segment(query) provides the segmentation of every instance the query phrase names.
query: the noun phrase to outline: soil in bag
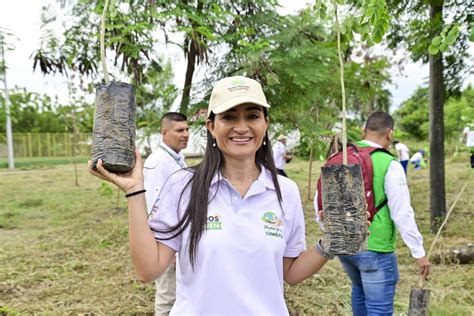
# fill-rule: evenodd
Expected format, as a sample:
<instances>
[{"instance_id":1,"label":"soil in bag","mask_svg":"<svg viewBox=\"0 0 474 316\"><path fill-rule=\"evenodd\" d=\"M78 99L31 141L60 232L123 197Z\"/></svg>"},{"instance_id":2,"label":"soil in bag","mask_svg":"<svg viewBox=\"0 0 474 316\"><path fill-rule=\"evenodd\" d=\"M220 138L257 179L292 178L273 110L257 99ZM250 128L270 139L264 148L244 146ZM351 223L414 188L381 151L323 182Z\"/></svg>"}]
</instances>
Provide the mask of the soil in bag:
<instances>
[{"instance_id":1,"label":"soil in bag","mask_svg":"<svg viewBox=\"0 0 474 316\"><path fill-rule=\"evenodd\" d=\"M324 227L324 232L323 245L328 252L333 255L352 255L359 251L367 249L367 239L368 235L366 201L364 194L363 180L360 165L345 165L340 164L336 165L325 166L321 168L322 194L322 201L324 213L323 221Z\"/></svg>"},{"instance_id":2,"label":"soil in bag","mask_svg":"<svg viewBox=\"0 0 474 316\"><path fill-rule=\"evenodd\" d=\"M95 168L99 158L102 159L104 168L111 172L118 173L123 173L129 171L134 167L135 161L135 133L136 111L134 89L132 85L119 82L110 82L109 84L99 85L96 91L94 123L93 127L92 148L91 158L93 168Z\"/></svg>"}]
</instances>

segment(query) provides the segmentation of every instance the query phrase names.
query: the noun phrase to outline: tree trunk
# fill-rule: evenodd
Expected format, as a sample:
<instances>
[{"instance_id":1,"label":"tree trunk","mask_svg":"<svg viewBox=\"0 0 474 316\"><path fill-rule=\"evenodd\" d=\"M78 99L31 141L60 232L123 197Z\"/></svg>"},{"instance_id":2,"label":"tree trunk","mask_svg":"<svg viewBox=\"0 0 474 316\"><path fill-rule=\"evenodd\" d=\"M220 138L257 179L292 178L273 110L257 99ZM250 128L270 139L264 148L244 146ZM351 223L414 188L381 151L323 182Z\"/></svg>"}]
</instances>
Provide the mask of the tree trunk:
<instances>
[{"instance_id":1,"label":"tree trunk","mask_svg":"<svg viewBox=\"0 0 474 316\"><path fill-rule=\"evenodd\" d=\"M442 53L440 52L435 55L429 55L430 111L429 111L430 145L430 199L431 221L431 232L436 233L441 223L446 215L445 167L444 157L444 87L443 66ZM432 36L439 33L442 28L442 11L443 1L435 1L430 2L430 17L432 28Z\"/></svg>"},{"instance_id":2,"label":"tree trunk","mask_svg":"<svg viewBox=\"0 0 474 316\"><path fill-rule=\"evenodd\" d=\"M444 250L438 253L433 255L430 259L431 262L437 264L470 264L474 262L474 244L469 244L460 248L450 249Z\"/></svg>"},{"instance_id":3,"label":"tree trunk","mask_svg":"<svg viewBox=\"0 0 474 316\"><path fill-rule=\"evenodd\" d=\"M197 44L190 40L190 44L187 61L187 67L186 71L185 80L180 108L180 113L187 114L190 97L191 88L192 84L193 76L195 68L195 63L197 54L196 47Z\"/></svg>"}]
</instances>

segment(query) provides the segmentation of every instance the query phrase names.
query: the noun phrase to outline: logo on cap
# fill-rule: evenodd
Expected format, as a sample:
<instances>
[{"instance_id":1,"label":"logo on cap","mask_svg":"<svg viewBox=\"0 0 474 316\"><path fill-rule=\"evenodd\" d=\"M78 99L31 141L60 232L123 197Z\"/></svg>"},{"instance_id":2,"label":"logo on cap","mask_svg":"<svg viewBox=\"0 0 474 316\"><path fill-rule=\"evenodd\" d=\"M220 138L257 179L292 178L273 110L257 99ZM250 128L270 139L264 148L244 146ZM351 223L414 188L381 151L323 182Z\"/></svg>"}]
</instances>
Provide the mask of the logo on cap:
<instances>
[{"instance_id":1,"label":"logo on cap","mask_svg":"<svg viewBox=\"0 0 474 316\"><path fill-rule=\"evenodd\" d=\"M246 84L245 80L239 78L235 78L237 79L233 79L230 83L230 87L229 85L228 90L230 92L233 92L241 90L248 90L251 88Z\"/></svg>"},{"instance_id":2,"label":"logo on cap","mask_svg":"<svg viewBox=\"0 0 474 316\"><path fill-rule=\"evenodd\" d=\"M231 84L234 85L242 85L246 82L244 80L240 79L235 79L231 81Z\"/></svg>"}]
</instances>

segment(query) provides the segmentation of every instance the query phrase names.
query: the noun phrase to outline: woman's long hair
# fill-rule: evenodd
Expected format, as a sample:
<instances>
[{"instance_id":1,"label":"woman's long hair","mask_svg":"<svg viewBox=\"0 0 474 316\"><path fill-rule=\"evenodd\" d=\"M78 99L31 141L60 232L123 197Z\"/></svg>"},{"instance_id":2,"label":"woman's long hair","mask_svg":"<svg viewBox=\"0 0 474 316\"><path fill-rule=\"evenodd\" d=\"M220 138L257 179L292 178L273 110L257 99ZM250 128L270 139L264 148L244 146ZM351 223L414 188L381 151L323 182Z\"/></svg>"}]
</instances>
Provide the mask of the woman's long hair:
<instances>
[{"instance_id":1,"label":"woman's long hair","mask_svg":"<svg viewBox=\"0 0 474 316\"><path fill-rule=\"evenodd\" d=\"M170 239L176 237L190 225L189 248L189 255L192 266L194 267L196 259L197 247L203 232L207 228L208 206L214 196L210 197L210 191L211 181L219 170L223 167L225 162L222 154L218 147L213 147L213 138L210 132L207 130L207 144L203 160L198 165L188 168L193 171L192 177L182 190L178 204L178 206L183 196L184 191L191 185L191 189L189 203L180 221L166 232L175 232L172 236L164 239ZM279 184L277 178L277 174L272 152L270 141L267 133L265 133L264 140L265 145L261 145L256 154L256 163L262 165L270 171L272 179L280 206L282 202L282 196ZM268 111L263 107L264 117L268 120ZM215 118L215 114L212 112L209 118L212 122ZM217 194L218 188L213 193Z\"/></svg>"}]
</instances>

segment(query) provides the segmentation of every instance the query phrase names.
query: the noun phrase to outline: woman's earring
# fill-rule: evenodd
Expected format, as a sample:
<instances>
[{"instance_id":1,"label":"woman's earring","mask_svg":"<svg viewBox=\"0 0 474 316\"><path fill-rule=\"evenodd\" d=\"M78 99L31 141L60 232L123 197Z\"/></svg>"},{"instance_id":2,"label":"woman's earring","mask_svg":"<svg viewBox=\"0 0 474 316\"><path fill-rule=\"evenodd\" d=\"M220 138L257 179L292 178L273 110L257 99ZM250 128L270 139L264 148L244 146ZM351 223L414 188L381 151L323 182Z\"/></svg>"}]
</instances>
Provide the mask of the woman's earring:
<instances>
[{"instance_id":1,"label":"woman's earring","mask_svg":"<svg viewBox=\"0 0 474 316\"><path fill-rule=\"evenodd\" d=\"M264 138L263 145L264 146L266 146L266 140Z\"/></svg>"},{"instance_id":2,"label":"woman's earring","mask_svg":"<svg viewBox=\"0 0 474 316\"><path fill-rule=\"evenodd\" d=\"M216 145L216 141L214 137L212 143L212 147L216 148L214 147L218 146Z\"/></svg>"}]
</instances>

